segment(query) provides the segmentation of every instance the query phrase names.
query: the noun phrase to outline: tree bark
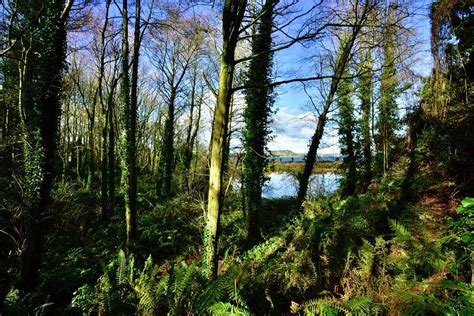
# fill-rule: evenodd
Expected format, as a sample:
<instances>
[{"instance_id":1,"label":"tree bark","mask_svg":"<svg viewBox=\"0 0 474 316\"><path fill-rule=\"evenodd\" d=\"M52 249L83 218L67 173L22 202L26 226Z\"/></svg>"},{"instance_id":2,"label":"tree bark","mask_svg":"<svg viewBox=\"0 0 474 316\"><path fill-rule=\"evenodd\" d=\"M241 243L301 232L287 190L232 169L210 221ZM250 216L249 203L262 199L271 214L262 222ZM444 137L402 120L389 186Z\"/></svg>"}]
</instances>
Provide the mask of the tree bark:
<instances>
[{"instance_id":1,"label":"tree bark","mask_svg":"<svg viewBox=\"0 0 474 316\"><path fill-rule=\"evenodd\" d=\"M367 52L362 68L363 73L359 81L359 85L360 93L359 98L361 102L360 106L362 114L361 120L362 148L364 172L362 182L362 192L365 192L370 184L372 179L372 148L371 125L372 97L373 99L373 83L372 64L370 52Z\"/></svg>"},{"instance_id":2,"label":"tree bark","mask_svg":"<svg viewBox=\"0 0 474 316\"><path fill-rule=\"evenodd\" d=\"M115 109L114 104L114 93L118 80L114 80L114 84L112 86L108 96L107 105L108 136L107 149L107 175L108 203L109 211L113 211L115 203L115 138L115 122L114 113Z\"/></svg>"},{"instance_id":3,"label":"tree bark","mask_svg":"<svg viewBox=\"0 0 474 316\"><path fill-rule=\"evenodd\" d=\"M107 157L108 140L107 136L109 127L108 120L108 111L110 110L104 102L103 87L103 80L105 68L105 63L106 45L105 40L109 19L109 12L111 0L106 0L106 8L104 22L100 36L101 40L100 44L99 67L98 87L97 92L103 115L102 137L101 164L101 216L102 220L107 220L110 215L109 209L108 188L107 174L108 170Z\"/></svg>"},{"instance_id":4,"label":"tree bark","mask_svg":"<svg viewBox=\"0 0 474 316\"><path fill-rule=\"evenodd\" d=\"M190 113L189 122L187 130L186 140L185 144L181 174L181 182L184 189L189 191L189 180L190 178L189 173L191 165L194 145L195 136L194 129L194 110L196 106L196 94L197 68L196 64L193 69L193 74L191 92ZM200 104L198 104L199 110L198 117L200 113ZM198 118L198 122L200 118ZM198 125L199 123L195 123Z\"/></svg>"},{"instance_id":5,"label":"tree bark","mask_svg":"<svg viewBox=\"0 0 474 316\"><path fill-rule=\"evenodd\" d=\"M159 175L158 188L158 196L161 198L167 199L171 198L172 192L172 176L174 164L174 134L175 108L176 90L173 85L171 88L168 104L168 114L165 122L163 139L159 167L162 170Z\"/></svg>"},{"instance_id":6,"label":"tree bark","mask_svg":"<svg viewBox=\"0 0 474 316\"><path fill-rule=\"evenodd\" d=\"M131 80L130 103L130 132L129 149L130 153L129 160L130 175L129 200L129 210L126 215L127 223L128 240L136 238L136 222L137 212L136 208L137 184L137 172L136 161L137 157L136 150L137 152L136 139L137 122L138 92L138 72L139 62L140 42L141 4L141 0L135 0L135 22L134 31L133 54Z\"/></svg>"},{"instance_id":7,"label":"tree bark","mask_svg":"<svg viewBox=\"0 0 474 316\"><path fill-rule=\"evenodd\" d=\"M49 10L42 10L37 6L33 5L31 10L34 15L44 14L44 21L34 35L29 33L30 41L29 46L25 47L23 63L20 68L21 72L19 86L19 107L22 118L22 124L24 140L24 158L27 189L26 204L29 210L25 216L25 221L27 240L23 255L18 288L27 294L34 290L38 282L39 270L42 259L46 231L49 226L48 221L51 202L51 190L56 172L57 140L61 103L62 71L65 65L65 54L66 34L65 25L67 16L61 19L61 13L64 9L63 1L55 0L45 4Z\"/></svg>"},{"instance_id":8,"label":"tree bark","mask_svg":"<svg viewBox=\"0 0 474 316\"><path fill-rule=\"evenodd\" d=\"M225 154L229 120L230 105L232 93L232 85L235 66L235 50L237 42L239 30L247 4L247 0L239 1L225 0L222 16L223 50L220 58L219 87L214 117L211 142L209 180L206 234L205 239L205 269L210 278L216 278L218 270L218 242L220 231L220 216L223 205L223 189Z\"/></svg>"},{"instance_id":9,"label":"tree bark","mask_svg":"<svg viewBox=\"0 0 474 316\"><path fill-rule=\"evenodd\" d=\"M318 122L317 127L313 136L311 142L306 158L304 170L299 179L299 187L297 199L300 206L306 197L308 189L309 181L317 156L317 152L323 135L328 113L334 100L334 96L337 91L338 85L351 57L351 52L357 37L367 16L369 9L373 4L368 0L364 5L363 10L359 19L353 26L347 42L341 42L340 52L335 64L334 76L331 80L330 88L322 111L318 118Z\"/></svg>"},{"instance_id":10,"label":"tree bark","mask_svg":"<svg viewBox=\"0 0 474 316\"><path fill-rule=\"evenodd\" d=\"M121 120L121 130L122 172L121 176L122 180L122 188L124 196L125 208L126 230L126 240L125 249L129 253L131 244L135 238L136 231L135 198L136 192L134 188L135 181L134 180L135 174L134 139L135 133L132 128L136 125L132 122L136 119L136 113L133 112L131 93L134 89L130 89L131 83L129 73L129 54L128 31L128 0L123 0L122 11L122 26L123 30L122 39L122 71L121 94L122 107ZM131 67L135 69L135 62ZM136 59L138 62L138 55Z\"/></svg>"},{"instance_id":11,"label":"tree bark","mask_svg":"<svg viewBox=\"0 0 474 316\"><path fill-rule=\"evenodd\" d=\"M260 21L258 28L253 35L252 52L256 57L250 61L247 81L250 86L261 84L267 88L251 88L246 91L246 100L247 106L244 111L245 129L243 133L244 141L245 155L243 161L243 179L242 184L244 199L244 211L247 215L247 240L249 248L254 245L260 240L260 224L259 211L261 204L262 187L265 182L265 178L264 169L266 165L266 155L265 151L268 139L269 132L268 128L271 111L271 107L273 103L272 88L270 88L270 79L272 68L272 53L268 53L270 52L272 44L273 6L279 0L267 0L262 8L263 14L261 14Z\"/></svg>"},{"instance_id":12,"label":"tree bark","mask_svg":"<svg viewBox=\"0 0 474 316\"><path fill-rule=\"evenodd\" d=\"M336 92L338 79L334 78L336 79L332 79L331 87L322 112L321 113L318 118L318 122L317 127L311 141L310 147L306 156L304 170L300 177L299 182L299 188L297 197L299 205L304 201L306 197L309 184L309 180L316 160L317 154L318 149L323 135L326 122L327 115L332 105L335 92Z\"/></svg>"}]
</instances>

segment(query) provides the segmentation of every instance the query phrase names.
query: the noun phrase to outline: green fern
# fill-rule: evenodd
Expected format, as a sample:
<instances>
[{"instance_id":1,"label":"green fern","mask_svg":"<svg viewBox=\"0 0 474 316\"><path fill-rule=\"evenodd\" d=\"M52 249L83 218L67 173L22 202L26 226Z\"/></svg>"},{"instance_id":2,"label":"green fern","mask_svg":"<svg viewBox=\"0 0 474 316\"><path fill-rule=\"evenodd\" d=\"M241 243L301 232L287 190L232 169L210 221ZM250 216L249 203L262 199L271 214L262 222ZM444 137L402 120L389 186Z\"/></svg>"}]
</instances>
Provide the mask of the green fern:
<instances>
[{"instance_id":1,"label":"green fern","mask_svg":"<svg viewBox=\"0 0 474 316\"><path fill-rule=\"evenodd\" d=\"M374 261L375 254L374 253L374 249L372 245L366 240L364 238L363 243L363 244L359 250L359 256L360 260L359 262L359 266L363 274L366 278L370 277Z\"/></svg>"},{"instance_id":2,"label":"green fern","mask_svg":"<svg viewBox=\"0 0 474 316\"><path fill-rule=\"evenodd\" d=\"M238 281L239 276L240 272L238 268L234 266L229 269L226 273L215 280L211 281L203 292L199 299L199 303L197 311L200 314L202 314L209 310L210 307L226 299L243 308L248 308L244 300L241 296Z\"/></svg>"},{"instance_id":3,"label":"green fern","mask_svg":"<svg viewBox=\"0 0 474 316\"><path fill-rule=\"evenodd\" d=\"M360 297L356 297L351 299L342 306L347 316L348 315L363 315L374 314L370 311L372 311L372 299L368 297L364 296Z\"/></svg>"},{"instance_id":4,"label":"green fern","mask_svg":"<svg viewBox=\"0 0 474 316\"><path fill-rule=\"evenodd\" d=\"M197 310L199 314L204 313L212 306L217 303L223 300L227 292L228 288L228 280L224 278L219 278L214 280L205 288L203 292L198 299L198 303Z\"/></svg>"},{"instance_id":5,"label":"green fern","mask_svg":"<svg viewBox=\"0 0 474 316\"><path fill-rule=\"evenodd\" d=\"M393 219L389 219L389 223L390 227L394 232L395 234L395 238L399 240L400 241L412 241L413 237L410 232L406 229L407 228L397 221Z\"/></svg>"},{"instance_id":6,"label":"green fern","mask_svg":"<svg viewBox=\"0 0 474 316\"><path fill-rule=\"evenodd\" d=\"M432 294L422 294L414 293L409 291L405 291L397 290L397 296L400 300L400 312L406 315L419 315L436 314L441 315L454 314L455 311L450 309L446 304L437 298Z\"/></svg>"},{"instance_id":7,"label":"green fern","mask_svg":"<svg viewBox=\"0 0 474 316\"><path fill-rule=\"evenodd\" d=\"M143 270L139 274L138 278L132 282L132 287L138 299L138 310L145 314L155 314L159 307L158 304L160 298L166 291L167 281L166 283L166 278L159 278L159 270L157 266L153 264L151 256L146 261Z\"/></svg>"},{"instance_id":8,"label":"green fern","mask_svg":"<svg viewBox=\"0 0 474 316\"><path fill-rule=\"evenodd\" d=\"M284 238L277 236L275 236L256 246L247 252L245 259L254 261L258 262L262 262L266 260L279 249L284 245Z\"/></svg>"},{"instance_id":9,"label":"green fern","mask_svg":"<svg viewBox=\"0 0 474 316\"><path fill-rule=\"evenodd\" d=\"M167 295L169 303L171 307L169 314L174 315L181 315L187 311L193 310L196 305L196 301L200 293L206 284L207 280L203 275L202 271L198 268L197 263L190 265L183 264L175 269L170 281Z\"/></svg>"},{"instance_id":10,"label":"green fern","mask_svg":"<svg viewBox=\"0 0 474 316\"><path fill-rule=\"evenodd\" d=\"M337 306L337 305L325 299L313 299L303 303L300 308L305 314L309 316L316 315L333 316L337 316L339 313L339 309L335 307Z\"/></svg>"},{"instance_id":11,"label":"green fern","mask_svg":"<svg viewBox=\"0 0 474 316\"><path fill-rule=\"evenodd\" d=\"M364 296L365 297L356 297L351 299L345 303L339 302L331 298L322 298L310 300L302 304L299 309L300 309L307 315L313 315L334 316L342 314L350 316L357 315L365 315L374 314L373 310L373 306L372 299ZM293 312L297 312L295 309Z\"/></svg>"},{"instance_id":12,"label":"green fern","mask_svg":"<svg viewBox=\"0 0 474 316\"><path fill-rule=\"evenodd\" d=\"M123 250L120 250L118 256L118 266L116 274L116 279L118 284L122 284L126 282L127 259L127 258Z\"/></svg>"},{"instance_id":13,"label":"green fern","mask_svg":"<svg viewBox=\"0 0 474 316\"><path fill-rule=\"evenodd\" d=\"M250 316L251 314L249 311L243 308L234 305L230 303L218 302L211 306L208 310L212 316Z\"/></svg>"}]
</instances>

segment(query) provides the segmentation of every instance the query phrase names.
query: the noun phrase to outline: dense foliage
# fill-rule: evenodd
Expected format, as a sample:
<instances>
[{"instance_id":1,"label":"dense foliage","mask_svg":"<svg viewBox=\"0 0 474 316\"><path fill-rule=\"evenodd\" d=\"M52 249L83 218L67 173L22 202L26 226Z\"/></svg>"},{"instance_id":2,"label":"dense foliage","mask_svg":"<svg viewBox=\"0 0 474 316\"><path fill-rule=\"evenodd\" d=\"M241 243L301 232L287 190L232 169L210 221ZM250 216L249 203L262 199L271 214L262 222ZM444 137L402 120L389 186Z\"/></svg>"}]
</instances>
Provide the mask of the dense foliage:
<instances>
[{"instance_id":1,"label":"dense foliage","mask_svg":"<svg viewBox=\"0 0 474 316\"><path fill-rule=\"evenodd\" d=\"M307 11L285 1L214 1L212 6L148 1L96 3L52 0L38 2L12 0L1 3L0 124L0 315L430 315L473 315L474 307L474 151L474 5L472 1L440 0L430 3L433 67L430 75L418 78L407 63L416 52L410 43L411 29L403 20L413 18L408 4L372 0L324 6L321 2ZM272 104L278 101L278 85L299 81L315 109L316 126L305 163L268 163L271 130ZM318 76L283 80L275 74L279 53L297 44L313 49L334 39L334 49L311 55ZM287 172L301 185L299 197L263 198L264 185L270 172ZM338 172L341 177L338 190L330 194L307 194L310 177L319 172ZM315 163L328 130L339 138L342 161ZM73 47L74 40L87 40L91 47ZM321 92L318 100L308 90Z\"/></svg>"}]
</instances>

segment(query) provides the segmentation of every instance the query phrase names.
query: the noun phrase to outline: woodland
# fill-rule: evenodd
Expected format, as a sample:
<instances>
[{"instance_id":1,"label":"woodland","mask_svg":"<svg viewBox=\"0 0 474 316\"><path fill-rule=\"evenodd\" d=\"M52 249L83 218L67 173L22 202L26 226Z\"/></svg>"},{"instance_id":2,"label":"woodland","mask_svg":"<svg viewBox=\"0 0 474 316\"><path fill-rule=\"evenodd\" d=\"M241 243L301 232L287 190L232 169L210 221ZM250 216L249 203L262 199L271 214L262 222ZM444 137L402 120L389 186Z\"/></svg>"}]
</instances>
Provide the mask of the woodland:
<instances>
[{"instance_id":1,"label":"woodland","mask_svg":"<svg viewBox=\"0 0 474 316\"><path fill-rule=\"evenodd\" d=\"M1 0L0 5L0 315L474 315L474 0ZM311 131L303 161L286 164L272 161L271 145L283 135L273 123L282 103L287 107L308 110ZM290 196L267 197L266 192L273 175L286 173L296 188ZM337 188L331 191L314 189L314 177L325 173L337 176ZM340 161L320 161L329 139L337 139ZM303 131L296 124L295 135Z\"/></svg>"}]
</instances>

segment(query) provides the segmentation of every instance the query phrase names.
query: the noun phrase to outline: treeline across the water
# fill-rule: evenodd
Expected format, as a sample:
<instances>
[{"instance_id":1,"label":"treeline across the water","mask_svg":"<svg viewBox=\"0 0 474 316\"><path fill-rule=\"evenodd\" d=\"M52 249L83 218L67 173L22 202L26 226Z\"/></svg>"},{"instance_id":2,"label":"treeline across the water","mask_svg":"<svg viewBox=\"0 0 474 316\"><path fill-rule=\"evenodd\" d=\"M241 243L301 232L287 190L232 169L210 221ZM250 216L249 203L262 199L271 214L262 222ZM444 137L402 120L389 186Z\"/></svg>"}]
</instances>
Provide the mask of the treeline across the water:
<instances>
[{"instance_id":1,"label":"treeline across the water","mask_svg":"<svg viewBox=\"0 0 474 316\"><path fill-rule=\"evenodd\" d=\"M281 163L277 161L272 161L274 162L269 162L266 169L267 173L275 172L279 173L286 172L294 174L296 177L303 172L305 166L305 162L285 162ZM344 173L342 167L343 166L342 161L328 161L324 162L317 162L314 164L312 174L330 173Z\"/></svg>"},{"instance_id":2,"label":"treeline across the water","mask_svg":"<svg viewBox=\"0 0 474 316\"><path fill-rule=\"evenodd\" d=\"M293 162L304 162L306 161L306 157L275 157L269 156L271 157L267 157L267 161L272 162L288 163ZM334 162L342 160L342 157L338 156L330 155L326 155L324 156L318 156L316 159L317 162Z\"/></svg>"},{"instance_id":3,"label":"treeline across the water","mask_svg":"<svg viewBox=\"0 0 474 316\"><path fill-rule=\"evenodd\" d=\"M0 2L0 315L50 315L405 315L473 315L474 248L474 3L462 0L406 1L389 0L329 1L238 0L206 1L102 0L6 0ZM310 110L300 118L305 128L274 125L276 106L287 91L299 95L297 104L284 104L290 114ZM272 141L289 142L308 134L308 149L302 158L287 150L271 154ZM326 140L337 138L340 155L328 155ZM272 180L278 180L283 192L269 192Z\"/></svg>"}]
</instances>

